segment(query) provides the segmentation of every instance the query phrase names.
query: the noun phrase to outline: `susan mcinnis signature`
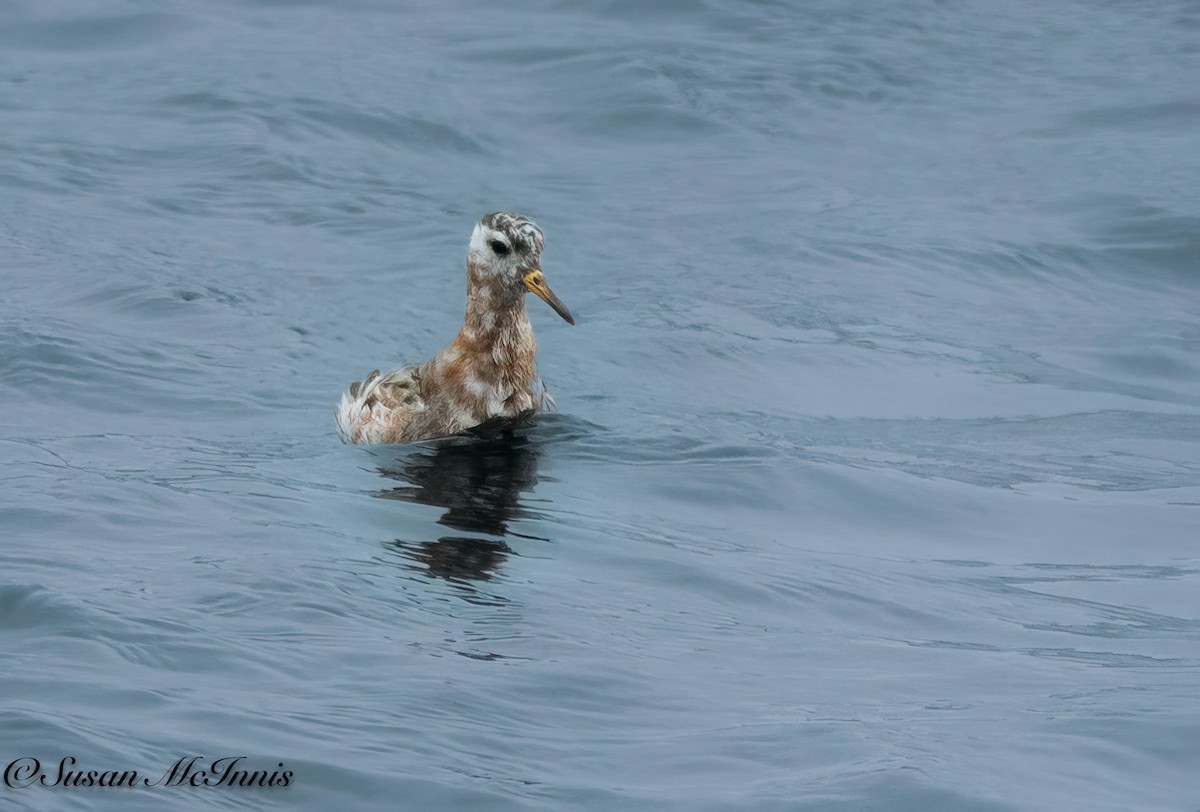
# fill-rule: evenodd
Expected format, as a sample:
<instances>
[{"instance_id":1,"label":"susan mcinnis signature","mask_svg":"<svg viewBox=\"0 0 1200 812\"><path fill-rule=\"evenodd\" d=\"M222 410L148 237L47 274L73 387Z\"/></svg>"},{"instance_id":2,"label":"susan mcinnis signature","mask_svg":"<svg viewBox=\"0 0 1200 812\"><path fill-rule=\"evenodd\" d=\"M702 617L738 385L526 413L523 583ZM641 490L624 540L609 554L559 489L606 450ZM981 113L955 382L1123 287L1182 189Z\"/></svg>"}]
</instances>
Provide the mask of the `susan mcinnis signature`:
<instances>
[{"instance_id":1,"label":"susan mcinnis signature","mask_svg":"<svg viewBox=\"0 0 1200 812\"><path fill-rule=\"evenodd\" d=\"M200 756L179 758L162 773L147 774L134 770L104 770L79 768L73 756L62 757L56 764L45 764L35 757L23 756L9 762L3 770L3 782L6 787L17 789L35 786L76 788L91 787L228 787L236 788L287 787L294 782L294 773L278 761L277 768L252 769L246 756L231 756L208 760Z\"/></svg>"}]
</instances>

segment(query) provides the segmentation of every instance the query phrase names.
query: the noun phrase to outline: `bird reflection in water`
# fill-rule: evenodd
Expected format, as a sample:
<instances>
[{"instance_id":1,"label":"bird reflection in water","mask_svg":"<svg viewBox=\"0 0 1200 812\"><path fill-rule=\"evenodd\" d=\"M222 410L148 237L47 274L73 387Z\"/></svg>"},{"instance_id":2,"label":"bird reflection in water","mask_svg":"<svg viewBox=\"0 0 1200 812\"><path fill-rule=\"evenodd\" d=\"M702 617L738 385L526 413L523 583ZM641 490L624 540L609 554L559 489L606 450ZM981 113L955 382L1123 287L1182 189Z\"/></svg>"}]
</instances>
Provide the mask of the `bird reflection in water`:
<instances>
[{"instance_id":1,"label":"bird reflection in water","mask_svg":"<svg viewBox=\"0 0 1200 812\"><path fill-rule=\"evenodd\" d=\"M504 539L511 537L538 538L509 532L510 521L535 515L522 505L521 496L537 486L537 447L510 421L499 421L473 429L469 438L454 437L431 445L396 447L391 458L379 465L379 474L404 484L377 492L376 496L447 509L437 523L459 532L484 535L447 535L431 541L409 541L398 539L391 545L425 574L461 584L489 580L512 551Z\"/></svg>"}]
</instances>

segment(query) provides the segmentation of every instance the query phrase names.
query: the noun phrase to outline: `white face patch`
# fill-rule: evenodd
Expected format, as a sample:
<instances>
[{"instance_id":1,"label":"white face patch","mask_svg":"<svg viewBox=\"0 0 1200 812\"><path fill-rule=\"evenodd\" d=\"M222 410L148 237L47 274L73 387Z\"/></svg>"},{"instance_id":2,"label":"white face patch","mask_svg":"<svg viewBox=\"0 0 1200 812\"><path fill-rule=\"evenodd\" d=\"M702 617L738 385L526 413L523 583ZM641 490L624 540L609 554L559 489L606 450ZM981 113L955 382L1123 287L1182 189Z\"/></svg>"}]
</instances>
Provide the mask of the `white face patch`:
<instances>
[{"instance_id":1,"label":"white face patch","mask_svg":"<svg viewBox=\"0 0 1200 812\"><path fill-rule=\"evenodd\" d=\"M488 237L486 236L488 231L481 222L475 226L469 246L468 257L469 261L479 263L483 263L492 254L487 244Z\"/></svg>"},{"instance_id":2,"label":"white face patch","mask_svg":"<svg viewBox=\"0 0 1200 812\"><path fill-rule=\"evenodd\" d=\"M506 236L480 223L478 223L472 235L468 255L468 262L487 274L495 276L515 273L516 263L516 254ZM490 243L496 241L501 242L510 249L506 255L498 255Z\"/></svg>"}]
</instances>

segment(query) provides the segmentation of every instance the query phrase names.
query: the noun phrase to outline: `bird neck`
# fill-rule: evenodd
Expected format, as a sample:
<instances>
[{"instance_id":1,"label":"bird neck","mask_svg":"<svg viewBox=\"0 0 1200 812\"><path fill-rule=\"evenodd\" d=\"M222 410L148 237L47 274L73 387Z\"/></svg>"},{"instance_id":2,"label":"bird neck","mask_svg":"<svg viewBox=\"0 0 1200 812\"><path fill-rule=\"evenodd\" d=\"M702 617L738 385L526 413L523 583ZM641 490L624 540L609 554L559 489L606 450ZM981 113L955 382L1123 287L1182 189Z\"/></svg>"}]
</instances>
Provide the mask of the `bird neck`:
<instances>
[{"instance_id":1,"label":"bird neck","mask_svg":"<svg viewBox=\"0 0 1200 812\"><path fill-rule=\"evenodd\" d=\"M536 346L526 312L524 290L503 285L497 280L470 274L468 282L467 303L464 324L456 341L462 350L472 358L478 371L479 366L492 366L508 384L517 384L519 379L533 378L533 360Z\"/></svg>"}]
</instances>

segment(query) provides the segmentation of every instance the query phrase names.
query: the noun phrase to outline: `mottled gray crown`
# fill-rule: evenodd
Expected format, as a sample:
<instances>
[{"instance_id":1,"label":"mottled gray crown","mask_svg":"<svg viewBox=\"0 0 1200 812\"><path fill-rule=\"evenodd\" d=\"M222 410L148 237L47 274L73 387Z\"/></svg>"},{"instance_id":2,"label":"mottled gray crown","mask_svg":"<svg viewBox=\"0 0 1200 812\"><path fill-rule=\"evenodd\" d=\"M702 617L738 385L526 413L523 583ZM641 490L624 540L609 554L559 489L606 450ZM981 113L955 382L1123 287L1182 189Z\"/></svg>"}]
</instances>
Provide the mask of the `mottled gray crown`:
<instances>
[{"instance_id":1,"label":"mottled gray crown","mask_svg":"<svg viewBox=\"0 0 1200 812\"><path fill-rule=\"evenodd\" d=\"M482 224L507 236L517 251L527 253L540 254L544 246L544 237L539 227L525 216L517 213L509 212L496 212L485 215L482 219Z\"/></svg>"}]
</instances>

